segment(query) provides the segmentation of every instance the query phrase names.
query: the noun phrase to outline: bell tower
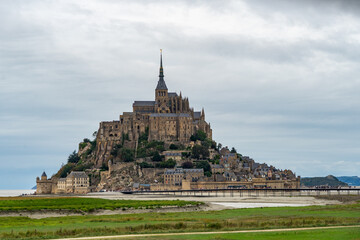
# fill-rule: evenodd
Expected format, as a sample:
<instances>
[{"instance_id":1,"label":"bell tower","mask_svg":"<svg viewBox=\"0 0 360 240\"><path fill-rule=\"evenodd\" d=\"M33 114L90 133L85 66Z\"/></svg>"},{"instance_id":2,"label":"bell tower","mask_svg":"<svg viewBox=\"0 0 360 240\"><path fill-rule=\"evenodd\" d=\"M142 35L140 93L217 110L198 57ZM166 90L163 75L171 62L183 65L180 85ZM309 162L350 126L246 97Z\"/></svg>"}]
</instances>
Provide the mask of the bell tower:
<instances>
[{"instance_id":1,"label":"bell tower","mask_svg":"<svg viewBox=\"0 0 360 240\"><path fill-rule=\"evenodd\" d=\"M168 89L164 80L163 68L162 59L162 49L160 49L160 63L159 78L156 89L155 90L155 95L156 109L155 109L157 113L170 113L170 110L168 104L169 101L168 96Z\"/></svg>"}]
</instances>

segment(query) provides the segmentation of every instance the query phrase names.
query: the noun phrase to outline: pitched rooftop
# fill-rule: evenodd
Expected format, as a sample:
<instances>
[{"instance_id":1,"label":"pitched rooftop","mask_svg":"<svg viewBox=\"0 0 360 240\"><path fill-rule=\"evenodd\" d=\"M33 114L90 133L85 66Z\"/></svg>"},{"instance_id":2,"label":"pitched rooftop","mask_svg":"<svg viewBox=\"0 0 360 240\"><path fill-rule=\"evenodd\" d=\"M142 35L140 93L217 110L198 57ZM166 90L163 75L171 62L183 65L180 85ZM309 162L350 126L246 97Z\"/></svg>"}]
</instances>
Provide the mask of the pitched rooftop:
<instances>
[{"instance_id":1,"label":"pitched rooftop","mask_svg":"<svg viewBox=\"0 0 360 240\"><path fill-rule=\"evenodd\" d=\"M83 178L88 178L88 176L84 173L86 172L80 171L72 171L68 176L68 177Z\"/></svg>"}]
</instances>

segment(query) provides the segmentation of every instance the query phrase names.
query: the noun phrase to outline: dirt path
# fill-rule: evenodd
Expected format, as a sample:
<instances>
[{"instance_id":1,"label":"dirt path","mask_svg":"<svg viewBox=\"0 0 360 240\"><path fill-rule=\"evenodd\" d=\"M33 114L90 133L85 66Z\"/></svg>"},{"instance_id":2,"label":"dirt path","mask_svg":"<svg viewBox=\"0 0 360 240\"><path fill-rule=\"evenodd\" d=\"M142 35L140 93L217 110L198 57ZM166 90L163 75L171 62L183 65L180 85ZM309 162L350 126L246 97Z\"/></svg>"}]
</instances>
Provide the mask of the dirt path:
<instances>
[{"instance_id":1,"label":"dirt path","mask_svg":"<svg viewBox=\"0 0 360 240\"><path fill-rule=\"evenodd\" d=\"M254 230L249 230L229 231L207 232L195 232L175 233L171 233L149 234L132 234L122 235L108 236L90 237L72 238L56 239L59 240L83 240L110 239L129 238L146 237L167 236L188 235L200 235L217 234L238 233L249 233L270 232L277 232L298 231L312 230L325 229L348 228L355 228L360 227L360 225L355 225L351 226L340 226L318 227L314 227L298 228L276 229Z\"/></svg>"}]
</instances>

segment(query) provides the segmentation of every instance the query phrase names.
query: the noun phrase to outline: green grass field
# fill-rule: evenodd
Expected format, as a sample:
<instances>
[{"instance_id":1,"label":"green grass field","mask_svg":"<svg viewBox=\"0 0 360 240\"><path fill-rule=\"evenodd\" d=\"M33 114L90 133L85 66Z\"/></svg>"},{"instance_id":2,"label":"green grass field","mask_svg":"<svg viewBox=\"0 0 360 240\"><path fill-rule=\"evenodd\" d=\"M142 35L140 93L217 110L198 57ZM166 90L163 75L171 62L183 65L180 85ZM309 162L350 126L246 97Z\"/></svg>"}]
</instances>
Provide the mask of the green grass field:
<instances>
[{"instance_id":1,"label":"green grass field","mask_svg":"<svg viewBox=\"0 0 360 240\"><path fill-rule=\"evenodd\" d=\"M15 197L13 198L0 198L0 212L13 211L21 211L54 210L67 210L77 212L89 212L100 209L112 210L117 209L127 209L131 208L135 209L142 208L157 208L165 206L175 206L198 205L202 203L191 201L169 200L158 201L138 200L114 200L91 198L63 197L49 197L39 198L29 197L27 198Z\"/></svg>"},{"instance_id":2,"label":"green grass field","mask_svg":"<svg viewBox=\"0 0 360 240\"><path fill-rule=\"evenodd\" d=\"M356 227L354 228L325 229L317 230L294 231L288 232L273 232L251 233L236 233L220 234L198 235L169 236L157 237L136 238L136 240L148 239L151 240L159 239L164 240L178 240L183 239L196 240L200 239L211 240L225 240L229 239L244 240L289 240L287 239L296 240L346 240L360 240L360 228Z\"/></svg>"},{"instance_id":3,"label":"green grass field","mask_svg":"<svg viewBox=\"0 0 360 240\"><path fill-rule=\"evenodd\" d=\"M130 233L151 233L174 232L208 231L227 230L262 229L300 227L328 226L341 225L356 225L360 224L360 203L355 204L322 206L298 207L257 208L251 209L237 209L217 211L199 212L165 213L153 213L131 214L99 216L90 215L80 216L58 217L39 219L32 219L25 217L0 217L0 239L31 239L64 237L113 235Z\"/></svg>"}]
</instances>

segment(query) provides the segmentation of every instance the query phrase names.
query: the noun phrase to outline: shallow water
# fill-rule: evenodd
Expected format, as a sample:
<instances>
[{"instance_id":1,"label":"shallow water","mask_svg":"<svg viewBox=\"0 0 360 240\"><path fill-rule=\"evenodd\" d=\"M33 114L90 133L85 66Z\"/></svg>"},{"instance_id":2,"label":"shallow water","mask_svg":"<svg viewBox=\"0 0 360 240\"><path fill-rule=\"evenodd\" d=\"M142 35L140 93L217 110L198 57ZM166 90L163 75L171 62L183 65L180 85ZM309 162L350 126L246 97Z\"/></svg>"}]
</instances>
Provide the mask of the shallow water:
<instances>
[{"instance_id":1,"label":"shallow water","mask_svg":"<svg viewBox=\"0 0 360 240\"><path fill-rule=\"evenodd\" d=\"M251 208L270 207L286 207L290 206L294 207L299 206L308 206L311 204L303 204L285 203L253 203L235 202L212 202L212 204L223 205L221 206L236 208Z\"/></svg>"},{"instance_id":2,"label":"shallow water","mask_svg":"<svg viewBox=\"0 0 360 240\"><path fill-rule=\"evenodd\" d=\"M25 194L30 195L28 194L32 194L37 190L27 189L25 190L0 190L0 197L8 197L19 196Z\"/></svg>"}]
</instances>

